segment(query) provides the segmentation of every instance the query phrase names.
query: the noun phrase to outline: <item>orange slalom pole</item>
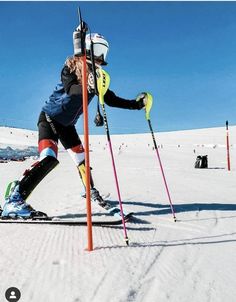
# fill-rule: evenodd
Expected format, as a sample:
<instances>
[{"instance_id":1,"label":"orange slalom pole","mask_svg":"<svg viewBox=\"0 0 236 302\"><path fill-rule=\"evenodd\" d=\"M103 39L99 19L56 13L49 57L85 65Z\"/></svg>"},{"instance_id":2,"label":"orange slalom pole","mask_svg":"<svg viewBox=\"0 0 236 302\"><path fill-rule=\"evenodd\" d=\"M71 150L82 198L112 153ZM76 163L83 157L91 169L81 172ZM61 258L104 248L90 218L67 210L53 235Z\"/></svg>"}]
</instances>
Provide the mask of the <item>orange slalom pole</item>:
<instances>
[{"instance_id":1,"label":"orange slalom pole","mask_svg":"<svg viewBox=\"0 0 236 302\"><path fill-rule=\"evenodd\" d=\"M90 170L89 149L89 138L88 117L88 103L87 82L87 71L86 54L81 57L82 61L82 85L83 105L84 127L84 138L85 156L86 188L86 194L87 216L87 231L88 245L87 250L92 252L93 248L92 224L91 204L90 183Z\"/></svg>"},{"instance_id":2,"label":"orange slalom pole","mask_svg":"<svg viewBox=\"0 0 236 302\"><path fill-rule=\"evenodd\" d=\"M230 158L229 143L229 134L228 125L228 121L226 121L226 137L227 151L227 161L228 171L230 171Z\"/></svg>"}]
</instances>

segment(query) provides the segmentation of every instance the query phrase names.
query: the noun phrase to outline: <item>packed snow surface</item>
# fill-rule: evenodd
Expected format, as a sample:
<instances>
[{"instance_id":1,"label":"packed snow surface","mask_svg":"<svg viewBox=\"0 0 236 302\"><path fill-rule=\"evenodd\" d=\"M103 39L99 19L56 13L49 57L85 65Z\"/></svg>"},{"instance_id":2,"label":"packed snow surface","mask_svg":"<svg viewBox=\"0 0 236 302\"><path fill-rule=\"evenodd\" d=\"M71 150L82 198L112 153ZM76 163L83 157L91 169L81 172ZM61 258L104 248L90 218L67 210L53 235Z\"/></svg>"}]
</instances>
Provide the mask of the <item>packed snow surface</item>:
<instances>
[{"instance_id":1,"label":"packed snow surface","mask_svg":"<svg viewBox=\"0 0 236 302\"><path fill-rule=\"evenodd\" d=\"M224 128L216 128L160 133L155 134L177 220L174 222L164 184L156 152L153 148L153 142L150 134L125 135L115 135L111 136L124 211L136 213L134 221L126 224L130 245L125 245L123 226L101 228L93 227L93 251L87 252L87 228L83 226L29 225L0 224L0 301L5 301L5 291L10 287L18 287L21 292L21 302L129 302L133 301L142 302L235 302L236 290L235 283L236 271L236 126L231 126L229 132L230 146L231 172L227 169L226 133ZM86 219L86 201L79 196L83 189L77 170L66 151L60 148L59 157L60 164L44 179L27 200L33 207L54 216L82 219ZM103 195L107 195L112 204L117 204L117 195L109 150L105 136L90 136L90 158L95 185ZM29 147L37 153L37 132L26 130L0 127L0 150L2 155L19 150L24 153ZM5 189L9 181L21 178L23 172L36 161L31 157L25 161L0 163L0 189L1 203L3 206ZM195 169L194 165L197 155L208 155L208 169ZM111 219L108 215L97 206L92 204L93 219Z\"/></svg>"}]
</instances>

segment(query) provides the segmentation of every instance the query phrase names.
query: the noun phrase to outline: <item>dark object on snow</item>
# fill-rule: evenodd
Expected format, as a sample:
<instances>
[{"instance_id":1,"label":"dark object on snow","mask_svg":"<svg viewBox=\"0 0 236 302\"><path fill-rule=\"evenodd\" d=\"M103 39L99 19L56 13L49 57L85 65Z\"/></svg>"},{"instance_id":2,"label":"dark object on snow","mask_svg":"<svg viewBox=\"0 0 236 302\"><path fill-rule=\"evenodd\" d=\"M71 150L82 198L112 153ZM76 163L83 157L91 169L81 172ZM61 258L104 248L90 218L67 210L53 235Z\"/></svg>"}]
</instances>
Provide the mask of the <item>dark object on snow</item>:
<instances>
[{"instance_id":1,"label":"dark object on snow","mask_svg":"<svg viewBox=\"0 0 236 302\"><path fill-rule=\"evenodd\" d=\"M207 155L203 155L205 156L197 156L195 164L195 168L208 168L208 160Z\"/></svg>"}]
</instances>

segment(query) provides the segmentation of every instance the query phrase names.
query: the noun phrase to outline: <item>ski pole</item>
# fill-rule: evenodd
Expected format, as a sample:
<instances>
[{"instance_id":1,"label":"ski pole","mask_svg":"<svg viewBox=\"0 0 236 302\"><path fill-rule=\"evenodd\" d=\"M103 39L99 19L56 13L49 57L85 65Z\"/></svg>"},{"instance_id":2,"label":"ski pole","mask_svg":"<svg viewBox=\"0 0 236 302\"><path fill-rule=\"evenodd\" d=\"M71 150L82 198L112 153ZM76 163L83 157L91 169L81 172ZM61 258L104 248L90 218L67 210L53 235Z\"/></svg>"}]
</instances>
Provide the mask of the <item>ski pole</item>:
<instances>
[{"instance_id":1,"label":"ski pole","mask_svg":"<svg viewBox=\"0 0 236 302\"><path fill-rule=\"evenodd\" d=\"M87 250L92 252L93 248L92 225L91 201L90 188L90 171L89 148L89 139L88 116L88 103L87 80L87 72L86 51L85 38L87 29L87 25L82 19L80 8L78 8L78 12L80 25L80 30L75 31L73 35L74 47L74 51L75 55L81 57L82 65L82 92L83 100L84 132L85 159L85 165L86 187L86 197L87 219L87 234L88 246Z\"/></svg>"},{"instance_id":2,"label":"ski pole","mask_svg":"<svg viewBox=\"0 0 236 302\"><path fill-rule=\"evenodd\" d=\"M104 96L109 86L110 82L110 78L109 74L100 68L99 71L99 76L97 80L97 86L99 93L99 100L102 107L103 112L104 124L105 126L108 143L111 155L112 163L115 179L116 186L117 190L120 209L122 220L125 239L126 244L129 245L129 241L128 237L127 232L124 215L119 186L118 180L115 163L112 146L109 130L107 117L105 107L104 100Z\"/></svg>"},{"instance_id":3,"label":"ski pole","mask_svg":"<svg viewBox=\"0 0 236 302\"><path fill-rule=\"evenodd\" d=\"M91 35L91 30L90 32L90 40L91 42L90 47L90 51L91 61L92 69L94 80L94 89L95 93L98 97L97 104L97 111L96 116L94 122L96 125L97 126L103 126L104 124L103 118L100 112L99 103L99 94L97 86L97 80L96 67L94 53L94 44Z\"/></svg>"},{"instance_id":4,"label":"ski pole","mask_svg":"<svg viewBox=\"0 0 236 302\"><path fill-rule=\"evenodd\" d=\"M162 174L162 175L166 190L170 205L171 210L173 215L174 220L176 223L176 217L171 199L170 193L168 187L164 171L160 156L157 146L150 118L150 112L152 105L153 99L151 95L152 94L146 93L147 99L147 104L145 105L146 117L152 137L154 146L157 156Z\"/></svg>"},{"instance_id":5,"label":"ski pole","mask_svg":"<svg viewBox=\"0 0 236 302\"><path fill-rule=\"evenodd\" d=\"M227 150L227 159L228 171L230 171L230 158L229 143L229 138L228 123L228 119L226 122L226 136Z\"/></svg>"}]
</instances>

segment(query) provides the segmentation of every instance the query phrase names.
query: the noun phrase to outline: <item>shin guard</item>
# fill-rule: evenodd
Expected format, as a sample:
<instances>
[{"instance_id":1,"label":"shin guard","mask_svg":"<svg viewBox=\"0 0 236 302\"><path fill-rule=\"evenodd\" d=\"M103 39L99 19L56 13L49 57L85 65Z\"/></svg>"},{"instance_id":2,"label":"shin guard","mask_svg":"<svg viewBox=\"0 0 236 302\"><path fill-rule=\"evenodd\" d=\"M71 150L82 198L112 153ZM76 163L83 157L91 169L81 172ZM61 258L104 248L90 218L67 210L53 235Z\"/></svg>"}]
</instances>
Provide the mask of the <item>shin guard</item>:
<instances>
[{"instance_id":1,"label":"shin guard","mask_svg":"<svg viewBox=\"0 0 236 302\"><path fill-rule=\"evenodd\" d=\"M34 189L42 180L48 173L56 167L59 162L55 157L51 156L47 156L42 160L37 162L33 165L31 169L25 171L24 174L23 178L20 180L19 185L19 191L22 196L22 197L25 201L27 198L31 193Z\"/></svg>"},{"instance_id":2,"label":"shin guard","mask_svg":"<svg viewBox=\"0 0 236 302\"><path fill-rule=\"evenodd\" d=\"M85 161L83 161L80 163L81 164L77 166L79 173L80 176L85 189L86 189L86 176ZM92 176L90 171L90 185L92 189L94 186L94 185L93 181ZM91 168L90 169L91 171Z\"/></svg>"}]
</instances>

